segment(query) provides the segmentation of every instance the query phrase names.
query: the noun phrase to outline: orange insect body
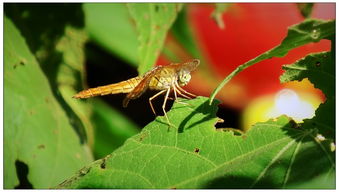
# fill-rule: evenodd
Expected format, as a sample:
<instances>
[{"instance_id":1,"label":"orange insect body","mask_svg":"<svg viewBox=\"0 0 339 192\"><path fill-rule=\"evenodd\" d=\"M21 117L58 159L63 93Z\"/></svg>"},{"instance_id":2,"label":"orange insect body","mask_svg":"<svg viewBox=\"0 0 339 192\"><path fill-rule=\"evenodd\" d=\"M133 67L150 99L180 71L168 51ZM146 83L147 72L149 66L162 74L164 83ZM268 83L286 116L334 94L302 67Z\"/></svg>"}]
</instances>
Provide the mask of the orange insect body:
<instances>
[{"instance_id":1,"label":"orange insect body","mask_svg":"<svg viewBox=\"0 0 339 192\"><path fill-rule=\"evenodd\" d=\"M73 96L75 98L82 98L80 99L88 98L96 96L101 96L111 94L128 93L132 91L140 82L142 79L142 77L138 76L139 77L132 78L125 81L121 81L121 82L103 86L95 87L97 88L92 88L85 90L84 90Z\"/></svg>"},{"instance_id":2,"label":"orange insect body","mask_svg":"<svg viewBox=\"0 0 339 192\"><path fill-rule=\"evenodd\" d=\"M75 98L86 98L103 95L123 93L128 93L126 97L123 102L123 106L126 107L128 104L129 100L138 98L148 89L155 90L159 90L159 92L149 99L150 107L155 115L155 112L152 104L152 100L162 94L166 93L163 105L163 110L166 117L169 122L165 109L166 102L168 98L170 91L174 92L175 100L178 95L188 98L195 97L195 95L187 92L180 87L185 85L189 82L191 77L190 72L196 69L200 62L198 59L194 59L187 62L181 63L173 63L169 65L163 66L158 66L154 68L142 76L138 76L124 81L112 84L84 90L73 96Z\"/></svg>"}]
</instances>

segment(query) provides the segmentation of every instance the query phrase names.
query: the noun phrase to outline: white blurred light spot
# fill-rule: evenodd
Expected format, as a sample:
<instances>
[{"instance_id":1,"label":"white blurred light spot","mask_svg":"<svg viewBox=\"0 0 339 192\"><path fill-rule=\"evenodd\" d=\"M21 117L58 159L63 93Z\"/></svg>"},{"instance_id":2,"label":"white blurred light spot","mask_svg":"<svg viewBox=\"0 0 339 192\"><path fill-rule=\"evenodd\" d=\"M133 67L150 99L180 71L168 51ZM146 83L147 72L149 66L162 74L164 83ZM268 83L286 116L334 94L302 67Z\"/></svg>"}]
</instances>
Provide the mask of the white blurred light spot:
<instances>
[{"instance_id":1,"label":"white blurred light spot","mask_svg":"<svg viewBox=\"0 0 339 192\"><path fill-rule=\"evenodd\" d=\"M322 135L321 134L317 134L316 136L316 140L320 142L324 141L325 139L326 138Z\"/></svg>"},{"instance_id":2,"label":"white blurred light spot","mask_svg":"<svg viewBox=\"0 0 339 192\"><path fill-rule=\"evenodd\" d=\"M276 112L280 115L284 114L294 119L295 121L300 122L304 119L308 118L312 118L315 114L315 110L310 103L307 102L300 99L300 98L296 92L290 89L284 89L280 91L279 91L276 96L275 103Z\"/></svg>"},{"instance_id":3,"label":"white blurred light spot","mask_svg":"<svg viewBox=\"0 0 339 192\"><path fill-rule=\"evenodd\" d=\"M330 145L330 149L332 152L335 151L336 146L335 145L332 141L331 143Z\"/></svg>"}]
</instances>

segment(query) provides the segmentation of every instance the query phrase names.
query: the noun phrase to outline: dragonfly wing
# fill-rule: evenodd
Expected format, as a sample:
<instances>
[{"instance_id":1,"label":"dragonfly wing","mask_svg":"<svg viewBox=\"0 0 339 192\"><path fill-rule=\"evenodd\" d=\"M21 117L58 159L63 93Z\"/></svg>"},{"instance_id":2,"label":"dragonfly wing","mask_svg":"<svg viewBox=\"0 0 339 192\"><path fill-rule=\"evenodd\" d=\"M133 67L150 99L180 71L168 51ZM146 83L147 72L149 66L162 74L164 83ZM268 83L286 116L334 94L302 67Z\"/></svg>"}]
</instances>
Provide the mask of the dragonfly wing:
<instances>
[{"instance_id":1,"label":"dragonfly wing","mask_svg":"<svg viewBox=\"0 0 339 192\"><path fill-rule=\"evenodd\" d=\"M146 91L149 86L149 84L151 80L155 73L157 73L161 68L161 66L157 66L150 71L146 73L143 77L143 78L135 88L124 98L123 103L123 107L127 107L129 100L138 98L139 97Z\"/></svg>"}]
</instances>

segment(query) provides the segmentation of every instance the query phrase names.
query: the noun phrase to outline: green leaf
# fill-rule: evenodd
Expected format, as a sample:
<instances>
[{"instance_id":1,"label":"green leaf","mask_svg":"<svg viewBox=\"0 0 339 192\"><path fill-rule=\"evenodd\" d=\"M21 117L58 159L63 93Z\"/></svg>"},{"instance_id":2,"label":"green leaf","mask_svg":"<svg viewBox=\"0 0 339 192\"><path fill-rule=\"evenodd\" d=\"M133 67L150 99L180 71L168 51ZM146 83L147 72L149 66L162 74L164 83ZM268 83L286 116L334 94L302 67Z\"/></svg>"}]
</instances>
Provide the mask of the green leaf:
<instances>
[{"instance_id":1,"label":"green leaf","mask_svg":"<svg viewBox=\"0 0 339 192\"><path fill-rule=\"evenodd\" d=\"M85 20L86 28L88 32L91 39L96 43L104 48L111 53L121 58L134 66L138 66L138 45L137 34L131 21L126 4L118 3L84 3L83 7L85 15Z\"/></svg>"},{"instance_id":2,"label":"green leaf","mask_svg":"<svg viewBox=\"0 0 339 192\"><path fill-rule=\"evenodd\" d=\"M85 60L84 50L85 44L87 40L87 36L84 30L75 28L70 26L65 27L65 33L56 43L56 52L61 53L60 59L59 63L54 63L54 65L59 65L56 74L55 85L62 98L59 98L59 101L63 103L63 107L68 111L68 116L74 121L73 125L77 128L78 131L87 142L91 147L94 141L93 128L92 124L89 118L92 112L92 106L88 103L82 102L77 100L71 97L79 90L74 90L79 87L79 82L81 82L85 76L84 74ZM52 55L54 53L49 53Z\"/></svg>"},{"instance_id":3,"label":"green leaf","mask_svg":"<svg viewBox=\"0 0 339 192\"><path fill-rule=\"evenodd\" d=\"M335 124L335 116L334 118L335 110L335 69L334 58L332 58L331 52L323 52L319 53L311 54L293 64L289 65L284 65L283 68L286 71L280 76L280 80L282 83L295 80L301 81L302 79L307 78L313 83L315 87L321 89L326 96L326 102L320 105L316 112L316 116L310 120L305 120L304 127L317 127L324 136L328 138L334 138Z\"/></svg>"},{"instance_id":4,"label":"green leaf","mask_svg":"<svg viewBox=\"0 0 339 192\"><path fill-rule=\"evenodd\" d=\"M193 57L194 58L202 58L201 53L196 42L195 38L193 37L192 28L191 24L188 22L187 13L187 9L184 7L178 14L176 19L171 29L171 32L174 36L180 43Z\"/></svg>"},{"instance_id":5,"label":"green leaf","mask_svg":"<svg viewBox=\"0 0 339 192\"><path fill-rule=\"evenodd\" d=\"M28 182L35 188L48 188L59 183L66 177L68 177L81 167L89 163L92 159L88 146L81 142L80 138L67 116L65 111L55 98L50 86L49 82L29 48L25 40L11 20L5 17L4 22L4 108L5 111L4 120L4 184L5 188L13 188L19 185L27 177ZM16 162L21 162L28 167L28 175L23 175L21 168L16 170ZM19 175L22 181L18 179Z\"/></svg>"},{"instance_id":6,"label":"green leaf","mask_svg":"<svg viewBox=\"0 0 339 192\"><path fill-rule=\"evenodd\" d=\"M309 18L311 16L314 4L315 3L297 3L297 6L301 14L304 18Z\"/></svg>"},{"instance_id":7,"label":"green leaf","mask_svg":"<svg viewBox=\"0 0 339 192\"><path fill-rule=\"evenodd\" d=\"M164 42L166 36L168 31L175 20L177 15L181 8L181 4L177 4L171 3L172 4L161 3L157 4L153 3L130 3L127 4L130 13L135 22L138 33L139 49L138 47L139 59L139 65L138 70L139 74L143 74L151 69L155 63L162 49Z\"/></svg>"},{"instance_id":8,"label":"green leaf","mask_svg":"<svg viewBox=\"0 0 339 192\"><path fill-rule=\"evenodd\" d=\"M334 154L326 147L327 141L319 142L315 139L316 130L306 130L298 128L294 122L285 116L267 122L255 124L246 134L238 136L226 129L217 129L213 126L219 121L215 115L217 110L217 102L213 102L212 106L208 104L208 98L200 97L192 100L181 100L187 104L176 103L168 113L169 120L175 126L169 127L164 117L158 117L143 129L141 133L127 140L123 146L119 148L110 155L83 168L75 175L58 186L60 188L159 188L186 188L282 188L291 184L306 181L320 174L333 170L334 162Z\"/></svg>"},{"instance_id":9,"label":"green leaf","mask_svg":"<svg viewBox=\"0 0 339 192\"><path fill-rule=\"evenodd\" d=\"M296 80L300 81L307 77L314 85L315 87L321 89L327 98L334 98L335 90L335 67L334 62L331 61L331 52L323 52L321 53L316 53L310 54L304 58L297 61L293 64L283 66L283 70L285 70L284 74L281 75L280 78L281 83L283 83Z\"/></svg>"},{"instance_id":10,"label":"green leaf","mask_svg":"<svg viewBox=\"0 0 339 192\"><path fill-rule=\"evenodd\" d=\"M96 159L101 158L109 154L114 150L122 145L125 141L125 140L138 133L140 129L134 124L126 117L122 115L122 114L98 99L94 99L92 103L93 105L93 113L91 119L94 124L95 136L94 150L94 154Z\"/></svg>"},{"instance_id":11,"label":"green leaf","mask_svg":"<svg viewBox=\"0 0 339 192\"><path fill-rule=\"evenodd\" d=\"M229 8L230 4L224 3L215 3L215 8L211 15L211 16L215 21L220 29L224 29L225 27L225 25L222 18L223 13Z\"/></svg>"},{"instance_id":12,"label":"green leaf","mask_svg":"<svg viewBox=\"0 0 339 192\"><path fill-rule=\"evenodd\" d=\"M43 4L39 5L29 4L6 4L6 13L16 26L25 39L30 50L34 55L47 78L54 96L65 111L73 126L80 137L82 143L87 142L91 145L93 141L92 127L89 121L89 116L91 109L89 105L77 101L71 97L75 92L75 88L78 90L82 89L82 85L84 74L84 45L87 40L87 36L83 29L84 25L84 15L81 8L81 4Z\"/></svg>"},{"instance_id":13,"label":"green leaf","mask_svg":"<svg viewBox=\"0 0 339 192\"><path fill-rule=\"evenodd\" d=\"M328 21L312 19L310 19L296 25L289 27L287 35L280 45L243 64L238 67L229 75L225 78L213 92L210 97L210 104L217 94L223 87L229 81L236 75L240 72L249 67L261 61L274 57L282 57L286 55L289 51L297 47L313 42L318 42L322 39L330 39L335 33L335 21L333 20Z\"/></svg>"},{"instance_id":14,"label":"green leaf","mask_svg":"<svg viewBox=\"0 0 339 192\"><path fill-rule=\"evenodd\" d=\"M292 189L334 189L335 183L336 182L335 175L335 171L333 168L333 171L323 174L314 178L309 181L302 183L291 185L287 186L287 188Z\"/></svg>"}]
</instances>

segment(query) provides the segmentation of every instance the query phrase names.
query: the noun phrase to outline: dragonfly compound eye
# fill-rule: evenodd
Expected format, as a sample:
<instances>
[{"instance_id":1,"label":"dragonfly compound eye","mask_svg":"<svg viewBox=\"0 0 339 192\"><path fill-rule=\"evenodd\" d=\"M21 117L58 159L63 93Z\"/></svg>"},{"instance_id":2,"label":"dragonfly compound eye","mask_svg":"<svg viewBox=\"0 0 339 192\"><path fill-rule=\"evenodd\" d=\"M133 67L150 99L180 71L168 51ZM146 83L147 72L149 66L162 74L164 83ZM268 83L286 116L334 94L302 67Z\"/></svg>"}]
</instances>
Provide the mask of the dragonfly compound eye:
<instances>
[{"instance_id":1,"label":"dragonfly compound eye","mask_svg":"<svg viewBox=\"0 0 339 192\"><path fill-rule=\"evenodd\" d=\"M191 77L190 73L184 72L185 73L181 73L179 77L179 82L180 86L184 86L184 85L188 84L189 80L190 82Z\"/></svg>"}]
</instances>

